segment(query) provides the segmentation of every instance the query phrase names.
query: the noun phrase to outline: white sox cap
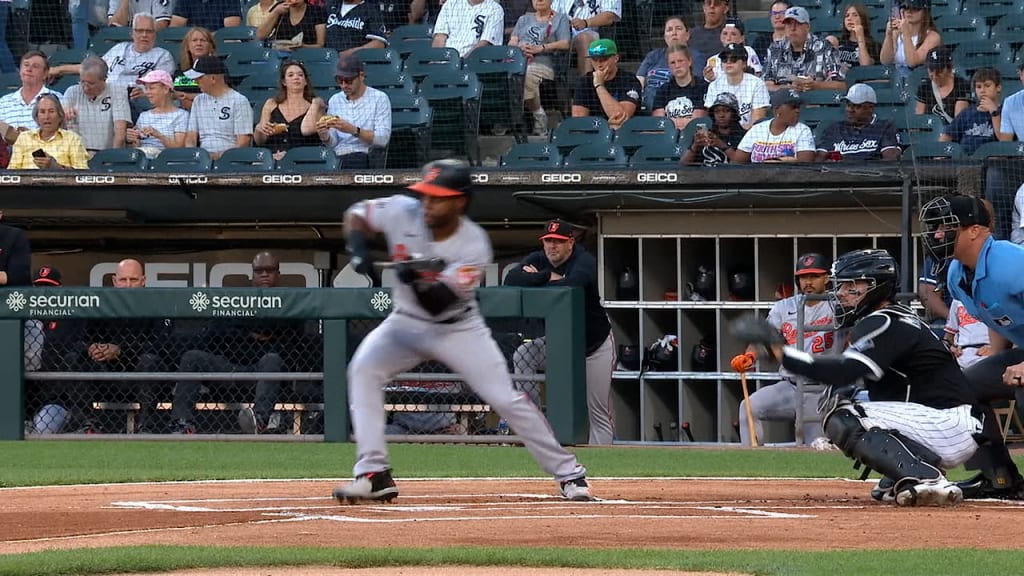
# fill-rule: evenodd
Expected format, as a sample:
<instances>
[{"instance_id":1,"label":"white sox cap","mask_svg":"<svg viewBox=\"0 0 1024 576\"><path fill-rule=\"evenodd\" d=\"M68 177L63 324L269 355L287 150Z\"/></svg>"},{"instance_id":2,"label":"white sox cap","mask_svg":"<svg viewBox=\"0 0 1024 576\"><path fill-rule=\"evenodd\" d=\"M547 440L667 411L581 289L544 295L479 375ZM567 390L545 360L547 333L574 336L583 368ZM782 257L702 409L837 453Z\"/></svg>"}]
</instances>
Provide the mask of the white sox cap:
<instances>
[{"instance_id":1,"label":"white sox cap","mask_svg":"<svg viewBox=\"0 0 1024 576\"><path fill-rule=\"evenodd\" d=\"M851 86L843 99L854 104L877 103L877 96L875 90L869 85L862 83L858 83Z\"/></svg>"}]
</instances>

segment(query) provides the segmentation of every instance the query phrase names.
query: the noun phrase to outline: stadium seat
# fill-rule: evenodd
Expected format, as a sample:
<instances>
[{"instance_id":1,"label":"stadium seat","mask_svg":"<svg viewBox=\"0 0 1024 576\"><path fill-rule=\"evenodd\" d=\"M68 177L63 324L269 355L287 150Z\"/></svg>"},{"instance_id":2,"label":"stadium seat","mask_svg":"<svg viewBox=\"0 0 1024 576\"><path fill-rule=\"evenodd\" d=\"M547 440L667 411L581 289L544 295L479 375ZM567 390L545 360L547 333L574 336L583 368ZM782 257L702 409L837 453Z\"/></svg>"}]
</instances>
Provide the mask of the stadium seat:
<instances>
[{"instance_id":1,"label":"stadium seat","mask_svg":"<svg viewBox=\"0 0 1024 576\"><path fill-rule=\"evenodd\" d=\"M904 154L908 154L916 160L962 160L966 157L961 147L958 143L950 142L931 142L918 140L914 140L911 145Z\"/></svg>"},{"instance_id":2,"label":"stadium seat","mask_svg":"<svg viewBox=\"0 0 1024 576\"><path fill-rule=\"evenodd\" d=\"M224 27L219 29L214 32L214 37L219 50L223 50L225 45L235 43L260 43L256 36L256 28L245 26L232 26L230 27Z\"/></svg>"},{"instance_id":3,"label":"stadium seat","mask_svg":"<svg viewBox=\"0 0 1024 576\"><path fill-rule=\"evenodd\" d=\"M135 173L148 169L148 159L144 152L137 148L111 148L97 151L88 163L90 170L98 172L118 173L122 172Z\"/></svg>"},{"instance_id":4,"label":"stadium seat","mask_svg":"<svg viewBox=\"0 0 1024 576\"><path fill-rule=\"evenodd\" d=\"M693 140L696 130L703 126L708 129L713 128L713 119L708 116L699 118L695 118L688 123L679 135L678 140L684 151L692 145Z\"/></svg>"},{"instance_id":5,"label":"stadium seat","mask_svg":"<svg viewBox=\"0 0 1024 576\"><path fill-rule=\"evenodd\" d=\"M401 71L381 69L372 69L368 68L365 72L365 80L367 85L389 93L402 92L412 95L417 91L417 87L411 75Z\"/></svg>"},{"instance_id":6,"label":"stadium seat","mask_svg":"<svg viewBox=\"0 0 1024 576\"><path fill-rule=\"evenodd\" d=\"M551 133L551 143L558 147L559 151L563 156L568 154L574 147L589 143L593 143L605 145L611 143L612 132L605 118L589 116L587 117L570 117L563 119Z\"/></svg>"},{"instance_id":7,"label":"stadium seat","mask_svg":"<svg viewBox=\"0 0 1024 576\"><path fill-rule=\"evenodd\" d=\"M965 14L982 18L994 18L1020 11L1021 8L1019 0L966 0L963 5L962 9Z\"/></svg>"},{"instance_id":8,"label":"stadium seat","mask_svg":"<svg viewBox=\"0 0 1024 576\"><path fill-rule=\"evenodd\" d=\"M482 85L475 73L469 71L444 69L432 72L420 83L420 93L427 99L433 111L432 136L432 154L439 157L451 154L467 156L472 164L479 164L479 116Z\"/></svg>"},{"instance_id":9,"label":"stadium seat","mask_svg":"<svg viewBox=\"0 0 1024 576\"><path fill-rule=\"evenodd\" d=\"M386 165L387 168L416 168L427 162L431 145L431 128L433 121L433 112L426 98L408 93L391 94L392 126L392 133L389 146L402 151L402 154L389 155Z\"/></svg>"},{"instance_id":10,"label":"stadium seat","mask_svg":"<svg viewBox=\"0 0 1024 576\"><path fill-rule=\"evenodd\" d=\"M393 71L399 74L403 69L404 63L398 53L392 49L388 48L375 48L371 49L364 49L355 53L363 64L366 76L368 78L377 71Z\"/></svg>"},{"instance_id":11,"label":"stadium seat","mask_svg":"<svg viewBox=\"0 0 1024 576\"><path fill-rule=\"evenodd\" d=\"M894 119L898 140L904 147L914 141L938 141L944 127L943 122L933 114L918 115L914 114L898 114Z\"/></svg>"},{"instance_id":12,"label":"stadium seat","mask_svg":"<svg viewBox=\"0 0 1024 576\"><path fill-rule=\"evenodd\" d=\"M1012 62L1000 62L993 65L1000 73L1004 86L1002 95L1003 99L1012 93L1006 91L1005 86L1006 80L1017 80L1019 77L1019 64Z\"/></svg>"},{"instance_id":13,"label":"stadium seat","mask_svg":"<svg viewBox=\"0 0 1024 576\"><path fill-rule=\"evenodd\" d=\"M67 74L62 76L50 86L54 90L61 92L63 95L70 87L79 83L80 78L78 74Z\"/></svg>"},{"instance_id":14,"label":"stadium seat","mask_svg":"<svg viewBox=\"0 0 1024 576\"><path fill-rule=\"evenodd\" d=\"M221 157L214 161L213 172L271 172L275 166L275 162L271 149L246 147L229 149L223 153Z\"/></svg>"},{"instance_id":15,"label":"stadium seat","mask_svg":"<svg viewBox=\"0 0 1024 576\"><path fill-rule=\"evenodd\" d=\"M981 34L974 31L947 31L942 33L942 40L944 45L955 51L961 44L987 40L987 36ZM955 58L953 63L956 64Z\"/></svg>"},{"instance_id":16,"label":"stadium seat","mask_svg":"<svg viewBox=\"0 0 1024 576\"><path fill-rule=\"evenodd\" d=\"M418 49L406 57L404 70L418 82L434 71L446 70L456 72L462 68L462 61L457 50L453 48L431 48Z\"/></svg>"},{"instance_id":17,"label":"stadium seat","mask_svg":"<svg viewBox=\"0 0 1024 576\"><path fill-rule=\"evenodd\" d=\"M1001 141L995 141L986 143L977 148L971 158L979 160L984 160L990 158L997 158L1006 157L1015 158L1024 156L1024 142L1014 141L1007 142Z\"/></svg>"},{"instance_id":18,"label":"stadium seat","mask_svg":"<svg viewBox=\"0 0 1024 576\"><path fill-rule=\"evenodd\" d=\"M511 126L517 142L526 142L526 124L524 120L524 85L527 62L525 56L518 47L504 46L485 46L473 50L467 57L464 63L466 69L475 73L480 81L482 88L480 119L481 127L500 125Z\"/></svg>"},{"instance_id":19,"label":"stadium seat","mask_svg":"<svg viewBox=\"0 0 1024 576\"><path fill-rule=\"evenodd\" d=\"M1024 40L1024 14L1018 12L1010 14L1007 14L999 18L992 27L990 36L993 40L997 40L1009 43L1015 49L1019 51Z\"/></svg>"},{"instance_id":20,"label":"stadium seat","mask_svg":"<svg viewBox=\"0 0 1024 576\"><path fill-rule=\"evenodd\" d=\"M803 106L821 106L838 107L844 105L842 98L845 93L837 90L820 89L818 90L811 90L800 94L803 101Z\"/></svg>"},{"instance_id":21,"label":"stadium seat","mask_svg":"<svg viewBox=\"0 0 1024 576\"><path fill-rule=\"evenodd\" d=\"M227 50L227 55L225 61L229 76L235 79L245 78L252 75L264 75L270 73L276 75L280 68L280 60L274 51L254 43L236 44Z\"/></svg>"},{"instance_id":22,"label":"stadium seat","mask_svg":"<svg viewBox=\"0 0 1024 576\"><path fill-rule=\"evenodd\" d=\"M63 49L56 52L48 58L48 63L51 68L58 66L70 64L80 64L89 52L87 50Z\"/></svg>"},{"instance_id":23,"label":"stadium seat","mask_svg":"<svg viewBox=\"0 0 1024 576\"><path fill-rule=\"evenodd\" d=\"M606 143L586 143L573 148L565 159L564 163L567 168L599 169L621 169L627 166L625 151L620 146Z\"/></svg>"},{"instance_id":24,"label":"stadium seat","mask_svg":"<svg viewBox=\"0 0 1024 576\"><path fill-rule=\"evenodd\" d=\"M397 52L404 58L416 51L431 48L431 37L421 38L415 38L406 38L400 39L392 38L389 43L389 47Z\"/></svg>"},{"instance_id":25,"label":"stadium seat","mask_svg":"<svg viewBox=\"0 0 1024 576\"><path fill-rule=\"evenodd\" d=\"M769 34L773 32L773 28L770 17L756 17L752 18L749 18L744 21L745 30L747 35L752 34Z\"/></svg>"},{"instance_id":26,"label":"stadium seat","mask_svg":"<svg viewBox=\"0 0 1024 576\"><path fill-rule=\"evenodd\" d=\"M272 97L278 91L279 83L279 75L278 71L270 69L262 72L258 72L245 77L236 89L251 98L256 97L260 104L267 98Z\"/></svg>"},{"instance_id":27,"label":"stadium seat","mask_svg":"<svg viewBox=\"0 0 1024 576\"><path fill-rule=\"evenodd\" d=\"M613 132L613 143L623 148L627 156L631 156L637 149L644 145L675 144L678 137L678 131L670 118L649 116L634 116Z\"/></svg>"},{"instance_id":28,"label":"stadium seat","mask_svg":"<svg viewBox=\"0 0 1024 576\"><path fill-rule=\"evenodd\" d=\"M834 35L838 36L843 31L843 20L839 17L828 17L824 18L820 18L813 21L813 26L814 34L823 37L830 35Z\"/></svg>"},{"instance_id":29,"label":"stadium seat","mask_svg":"<svg viewBox=\"0 0 1024 576\"><path fill-rule=\"evenodd\" d=\"M557 147L549 143L521 143L513 145L500 159L499 166L515 169L534 169L555 168L561 166L563 159L559 153Z\"/></svg>"},{"instance_id":30,"label":"stadium seat","mask_svg":"<svg viewBox=\"0 0 1024 576\"><path fill-rule=\"evenodd\" d=\"M305 64L314 63L337 63L340 53L336 50L328 48L322 48L302 47L292 51L289 59L301 62Z\"/></svg>"},{"instance_id":31,"label":"stadium seat","mask_svg":"<svg viewBox=\"0 0 1024 576\"><path fill-rule=\"evenodd\" d=\"M894 74L894 67L887 65L874 65L870 66L856 66L847 71L846 76L846 82L848 87L858 83L865 83L870 85L876 89L883 86L887 87L892 85Z\"/></svg>"},{"instance_id":32,"label":"stadium seat","mask_svg":"<svg viewBox=\"0 0 1024 576\"><path fill-rule=\"evenodd\" d=\"M800 116L799 121L805 124L813 130L820 125L828 125L845 119L845 112L844 108L836 107L818 106L820 107L802 107L800 111Z\"/></svg>"},{"instance_id":33,"label":"stadium seat","mask_svg":"<svg viewBox=\"0 0 1024 576\"><path fill-rule=\"evenodd\" d=\"M416 39L432 39L433 33L432 26L425 24L410 24L397 27L393 30L390 38L392 41L397 40L402 40L411 38Z\"/></svg>"},{"instance_id":34,"label":"stadium seat","mask_svg":"<svg viewBox=\"0 0 1024 576\"><path fill-rule=\"evenodd\" d=\"M645 144L637 149L629 158L629 164L630 168L651 169L673 169L679 166L682 157L686 150L681 144L661 142Z\"/></svg>"},{"instance_id":35,"label":"stadium seat","mask_svg":"<svg viewBox=\"0 0 1024 576\"><path fill-rule=\"evenodd\" d=\"M930 11L934 21L939 25L945 20L952 18L956 18L960 16L961 0L952 0L943 3L933 2Z\"/></svg>"},{"instance_id":36,"label":"stadium seat","mask_svg":"<svg viewBox=\"0 0 1024 576\"><path fill-rule=\"evenodd\" d=\"M287 173L330 172L337 171L339 166L339 160L332 150L318 146L295 147L287 151L284 157L278 161L278 170Z\"/></svg>"},{"instance_id":37,"label":"stadium seat","mask_svg":"<svg viewBox=\"0 0 1024 576\"><path fill-rule=\"evenodd\" d=\"M168 43L180 45L191 30L191 26L177 26L173 27L168 27L161 30L157 33L157 41L163 43Z\"/></svg>"},{"instance_id":38,"label":"stadium seat","mask_svg":"<svg viewBox=\"0 0 1024 576\"><path fill-rule=\"evenodd\" d=\"M4 95L5 94L15 91L21 88L22 84L19 72L12 72L10 73L6 73L0 74L0 89Z\"/></svg>"},{"instance_id":39,"label":"stadium seat","mask_svg":"<svg viewBox=\"0 0 1024 576\"><path fill-rule=\"evenodd\" d=\"M110 48L119 43L131 41L131 27L127 26L122 27L108 26L103 28L99 28L91 37L89 43L89 51L100 56L104 55Z\"/></svg>"},{"instance_id":40,"label":"stadium seat","mask_svg":"<svg viewBox=\"0 0 1024 576\"><path fill-rule=\"evenodd\" d=\"M329 62L309 62L305 64L308 76L308 82L317 90L323 90L336 89L338 85L335 78L336 64Z\"/></svg>"},{"instance_id":41,"label":"stadium seat","mask_svg":"<svg viewBox=\"0 0 1024 576\"><path fill-rule=\"evenodd\" d=\"M202 148L169 148L162 151L156 158L151 161L151 170L158 172L208 172L212 167L212 160L208 152Z\"/></svg>"},{"instance_id":42,"label":"stadium seat","mask_svg":"<svg viewBox=\"0 0 1024 576\"><path fill-rule=\"evenodd\" d=\"M946 17L940 21L936 21L936 25L942 37L943 45L951 46L965 40L975 40L989 38L989 28L984 18L973 14L965 14L963 15Z\"/></svg>"}]
</instances>

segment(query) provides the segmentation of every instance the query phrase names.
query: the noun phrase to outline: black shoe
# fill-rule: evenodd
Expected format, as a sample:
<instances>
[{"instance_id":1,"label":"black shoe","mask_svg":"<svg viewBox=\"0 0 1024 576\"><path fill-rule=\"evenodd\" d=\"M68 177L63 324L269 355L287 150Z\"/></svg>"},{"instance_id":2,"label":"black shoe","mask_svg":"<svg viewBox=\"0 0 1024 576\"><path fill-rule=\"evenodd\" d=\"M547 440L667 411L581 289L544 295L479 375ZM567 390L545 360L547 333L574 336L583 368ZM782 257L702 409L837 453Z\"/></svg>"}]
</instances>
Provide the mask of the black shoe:
<instances>
[{"instance_id":1,"label":"black shoe","mask_svg":"<svg viewBox=\"0 0 1024 576\"><path fill-rule=\"evenodd\" d=\"M333 492L333 496L341 503L356 503L362 500L385 501L390 502L398 496L398 489L392 477L390 469L377 472L364 474L357 477L349 484L336 488Z\"/></svg>"},{"instance_id":2,"label":"black shoe","mask_svg":"<svg viewBox=\"0 0 1024 576\"><path fill-rule=\"evenodd\" d=\"M963 493L965 499L994 499L1017 500L1024 500L1024 480L1019 478L1005 487L996 487L993 482L982 473L980 473L971 478L957 483Z\"/></svg>"}]
</instances>

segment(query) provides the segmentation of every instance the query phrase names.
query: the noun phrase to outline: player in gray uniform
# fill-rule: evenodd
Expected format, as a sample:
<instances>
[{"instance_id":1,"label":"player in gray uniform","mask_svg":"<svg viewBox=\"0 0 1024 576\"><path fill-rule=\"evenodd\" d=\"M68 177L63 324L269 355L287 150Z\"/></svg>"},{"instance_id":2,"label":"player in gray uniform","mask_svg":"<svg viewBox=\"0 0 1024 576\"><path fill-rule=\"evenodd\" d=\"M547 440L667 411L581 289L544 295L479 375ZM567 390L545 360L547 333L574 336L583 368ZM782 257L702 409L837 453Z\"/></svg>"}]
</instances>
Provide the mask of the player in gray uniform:
<instances>
[{"instance_id":1,"label":"player in gray uniform","mask_svg":"<svg viewBox=\"0 0 1024 576\"><path fill-rule=\"evenodd\" d=\"M797 328L797 315L800 302L799 295L777 301L769 311L767 321L781 333L787 345L796 347L812 354L821 354L831 350L835 340L833 310L825 300L805 302L804 329L819 326L827 330L806 333L805 340L801 343ZM783 379L776 383L763 387L750 395L751 411L755 419L755 432L758 438L763 438L763 420L796 420L796 382L799 377L782 367L779 372ZM801 294L806 295L826 293L829 277L830 262L820 254L808 253L800 256L796 261L794 277ZM750 350L733 358L732 365L739 373L753 368L755 361L754 355ZM751 446L746 417L746 401L740 401L739 414L741 444ZM823 436L821 421L803 423L803 438L808 442ZM803 401L803 412L804 416L816 414L819 393L805 391Z\"/></svg>"},{"instance_id":2,"label":"player in gray uniform","mask_svg":"<svg viewBox=\"0 0 1024 576\"><path fill-rule=\"evenodd\" d=\"M483 229L464 215L470 199L471 173L466 162L439 159L424 166L422 181L409 186L421 199L400 195L357 202L345 212L344 227L354 269L365 273L371 269L366 236L379 232L385 236L390 256L395 263L399 282L393 289L394 311L360 343L348 368L350 410L357 443L357 461L353 469L354 481L334 489L334 497L343 503L364 500L393 500L399 493L391 474L385 439L386 416L383 387L397 375L428 359L439 361L463 376L464 382L501 415L514 429L538 464L558 482L563 498L578 501L593 500L583 466L557 442L542 413L526 394L514 390L505 359L478 310L474 294L485 268L493 259L490 241ZM408 263L443 259L443 270L437 272Z\"/></svg>"}]
</instances>

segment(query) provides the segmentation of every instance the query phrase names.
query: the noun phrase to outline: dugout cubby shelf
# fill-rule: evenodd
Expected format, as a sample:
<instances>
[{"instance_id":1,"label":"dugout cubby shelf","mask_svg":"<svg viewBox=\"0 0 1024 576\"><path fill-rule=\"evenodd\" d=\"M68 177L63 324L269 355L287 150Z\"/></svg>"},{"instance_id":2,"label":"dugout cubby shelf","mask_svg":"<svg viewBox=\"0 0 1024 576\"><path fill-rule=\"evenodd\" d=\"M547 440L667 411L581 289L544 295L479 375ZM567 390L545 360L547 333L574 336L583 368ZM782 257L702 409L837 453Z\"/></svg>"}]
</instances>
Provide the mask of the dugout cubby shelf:
<instances>
[{"instance_id":1,"label":"dugout cubby shelf","mask_svg":"<svg viewBox=\"0 0 1024 576\"><path fill-rule=\"evenodd\" d=\"M679 347L673 364L654 371L619 365L613 375L612 392L617 441L648 443L727 443L740 441L735 427L742 394L739 378L731 369L728 361L743 348L728 335L729 322L752 311L765 316L781 286L792 286L793 263L800 253L815 251L831 257L858 248L885 248L899 258L900 242L898 211L815 214L795 211L770 211L760 214L736 211L666 212L654 221L636 227L637 216L627 213L599 214L598 251L600 288L617 344L638 346L642 364L644 352L656 340L667 334L677 335ZM687 284L695 282L700 266L714 270L713 298L693 301ZM734 272L747 273L752 283L753 300L738 300L730 293L728 275ZM775 382L777 366L761 363L747 381L750 391ZM766 427L769 442L793 441L792 427L773 425ZM695 356L695 350L702 342L709 351L705 362ZM627 268L636 284L632 287L619 285ZM921 260L915 244L914 270Z\"/></svg>"}]
</instances>

